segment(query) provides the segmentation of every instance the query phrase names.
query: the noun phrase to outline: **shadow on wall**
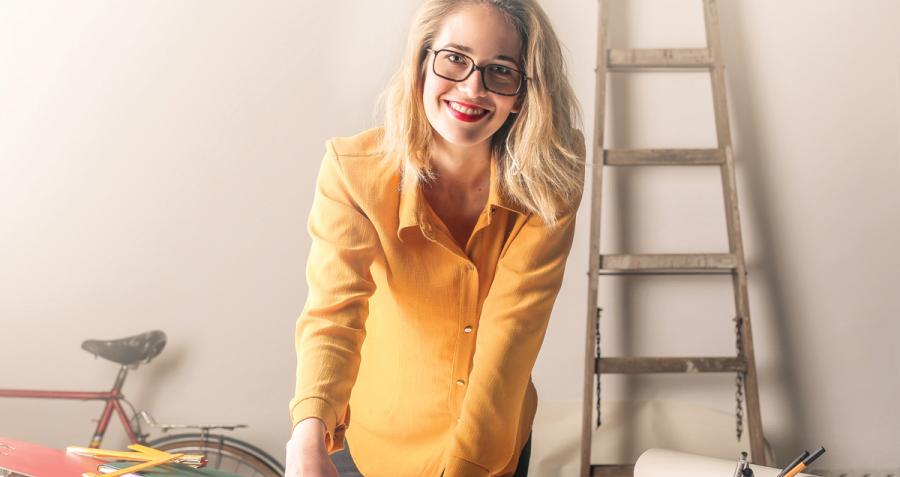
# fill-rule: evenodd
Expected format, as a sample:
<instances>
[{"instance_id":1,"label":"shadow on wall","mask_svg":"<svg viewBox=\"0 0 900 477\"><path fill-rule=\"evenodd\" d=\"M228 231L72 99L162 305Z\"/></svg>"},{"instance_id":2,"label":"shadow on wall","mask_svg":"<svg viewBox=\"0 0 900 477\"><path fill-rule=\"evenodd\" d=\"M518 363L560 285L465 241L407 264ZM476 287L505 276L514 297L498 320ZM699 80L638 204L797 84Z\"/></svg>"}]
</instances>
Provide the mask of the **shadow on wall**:
<instances>
[{"instance_id":1,"label":"shadow on wall","mask_svg":"<svg viewBox=\"0 0 900 477\"><path fill-rule=\"evenodd\" d=\"M798 357L791 354L795 340L787 323L794 313L782 291L789 288L784 282L785 275L779 265L786 262L779 254L775 245L780 239L774 225L773 212L777 205L770 202L765 180L772 175L765 167L772 163L762 159L772 154L767 147L766 139L758 133L759 116L755 108L754 76L748 69L746 58L747 47L742 23L748 16L741 13L747 6L738 2L719 2L719 11L721 26L721 41L726 64L727 89L729 93L730 110L740 114L732 114L732 131L740 131L741 147L735 153L739 171L748 190L743 191L743 198L753 197L755 215L749 221L754 224L758 253L766 259L757 262L761 265L751 271L761 278L756 283L766 286L765 296L769 297L773 337L778 342L769 348L782 353L770 358L780 366L771 368L769 372L778 371L778 375L768 381L777 383L778 393L785 404L785 414L793 417L787 432L774 442L771 435L766 436L776 455L789 455L793 450L805 447L801 433L807 426L809 419L801 402L802 398L799 386ZM765 400L761 398L765 433ZM742 214L749 210L744 206Z\"/></svg>"},{"instance_id":2,"label":"shadow on wall","mask_svg":"<svg viewBox=\"0 0 900 477\"><path fill-rule=\"evenodd\" d=\"M171 397L173 389L166 389L166 376L176 375L176 370L186 362L189 347L179 344L177 338L173 341L170 335L166 349L152 362L139 368L140 373L134 401L139 410L146 410L162 422L170 422L165 416L158 416L153 412L153 408L160 408L167 395Z\"/></svg>"}]
</instances>

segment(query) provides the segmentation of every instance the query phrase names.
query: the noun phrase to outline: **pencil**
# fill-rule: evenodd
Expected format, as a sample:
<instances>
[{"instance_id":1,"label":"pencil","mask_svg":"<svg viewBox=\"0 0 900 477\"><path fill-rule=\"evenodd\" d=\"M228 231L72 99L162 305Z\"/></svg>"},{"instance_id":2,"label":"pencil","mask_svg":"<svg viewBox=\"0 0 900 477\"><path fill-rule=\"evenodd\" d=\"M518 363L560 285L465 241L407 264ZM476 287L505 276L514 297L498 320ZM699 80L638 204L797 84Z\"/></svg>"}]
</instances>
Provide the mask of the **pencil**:
<instances>
[{"instance_id":1,"label":"pencil","mask_svg":"<svg viewBox=\"0 0 900 477\"><path fill-rule=\"evenodd\" d=\"M781 472L778 475L778 477L784 477L786 473L787 473L804 460L810 455L808 451L805 450L789 464L783 468Z\"/></svg>"},{"instance_id":2,"label":"pencil","mask_svg":"<svg viewBox=\"0 0 900 477\"><path fill-rule=\"evenodd\" d=\"M807 468L808 466L825 452L825 447L820 447L811 455L802 462L798 464L783 477L793 477Z\"/></svg>"}]
</instances>

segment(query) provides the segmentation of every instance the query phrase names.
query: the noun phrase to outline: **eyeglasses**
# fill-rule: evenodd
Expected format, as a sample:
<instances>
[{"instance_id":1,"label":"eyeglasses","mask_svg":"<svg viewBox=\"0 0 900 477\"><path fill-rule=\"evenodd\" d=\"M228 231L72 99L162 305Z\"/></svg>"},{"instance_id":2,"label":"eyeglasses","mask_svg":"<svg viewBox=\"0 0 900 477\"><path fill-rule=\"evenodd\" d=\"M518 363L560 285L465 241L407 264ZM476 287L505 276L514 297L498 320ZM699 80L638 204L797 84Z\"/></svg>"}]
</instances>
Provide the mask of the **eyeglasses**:
<instances>
[{"instance_id":1,"label":"eyeglasses","mask_svg":"<svg viewBox=\"0 0 900 477\"><path fill-rule=\"evenodd\" d=\"M517 95L528 78L522 72L508 66L497 64L489 64L482 66L477 66L472 58L464 54L448 49L434 50L430 48L424 49L433 53L432 70L437 76L451 81L460 82L465 80L476 70L480 70L483 85L487 90L500 95L509 96Z\"/></svg>"}]
</instances>

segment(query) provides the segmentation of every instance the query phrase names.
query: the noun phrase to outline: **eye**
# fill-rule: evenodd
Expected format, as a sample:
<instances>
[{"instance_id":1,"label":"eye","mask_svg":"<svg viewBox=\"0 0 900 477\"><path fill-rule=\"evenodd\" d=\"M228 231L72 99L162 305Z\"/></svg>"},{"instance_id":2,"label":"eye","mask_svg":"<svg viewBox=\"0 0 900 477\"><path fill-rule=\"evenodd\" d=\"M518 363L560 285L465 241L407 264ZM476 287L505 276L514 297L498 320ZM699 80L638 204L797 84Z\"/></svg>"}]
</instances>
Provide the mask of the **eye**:
<instances>
[{"instance_id":1,"label":"eye","mask_svg":"<svg viewBox=\"0 0 900 477\"><path fill-rule=\"evenodd\" d=\"M446 55L446 57L449 61L453 63L462 64L466 63L466 59L460 55L451 53Z\"/></svg>"},{"instance_id":2,"label":"eye","mask_svg":"<svg viewBox=\"0 0 900 477\"><path fill-rule=\"evenodd\" d=\"M489 65L490 71L494 74L502 76L510 76L514 74L513 70L507 67L500 65L493 64Z\"/></svg>"}]
</instances>

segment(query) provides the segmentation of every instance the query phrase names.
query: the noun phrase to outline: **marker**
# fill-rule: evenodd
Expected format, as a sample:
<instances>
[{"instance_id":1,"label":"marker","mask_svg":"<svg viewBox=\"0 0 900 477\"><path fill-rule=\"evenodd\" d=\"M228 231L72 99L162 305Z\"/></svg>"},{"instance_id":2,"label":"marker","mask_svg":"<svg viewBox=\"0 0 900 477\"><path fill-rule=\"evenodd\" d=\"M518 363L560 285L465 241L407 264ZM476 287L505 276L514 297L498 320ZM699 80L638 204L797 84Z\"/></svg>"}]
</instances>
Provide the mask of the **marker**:
<instances>
[{"instance_id":1,"label":"marker","mask_svg":"<svg viewBox=\"0 0 900 477\"><path fill-rule=\"evenodd\" d=\"M802 462L796 465L792 470L787 473L784 477L792 477L799 473L808 467L808 466L825 452L825 447L821 447Z\"/></svg>"},{"instance_id":2,"label":"marker","mask_svg":"<svg viewBox=\"0 0 900 477\"><path fill-rule=\"evenodd\" d=\"M799 464L804 460L810 455L808 451L805 450L789 464L781 470L777 477L784 477L786 473L793 469L793 468Z\"/></svg>"}]
</instances>

